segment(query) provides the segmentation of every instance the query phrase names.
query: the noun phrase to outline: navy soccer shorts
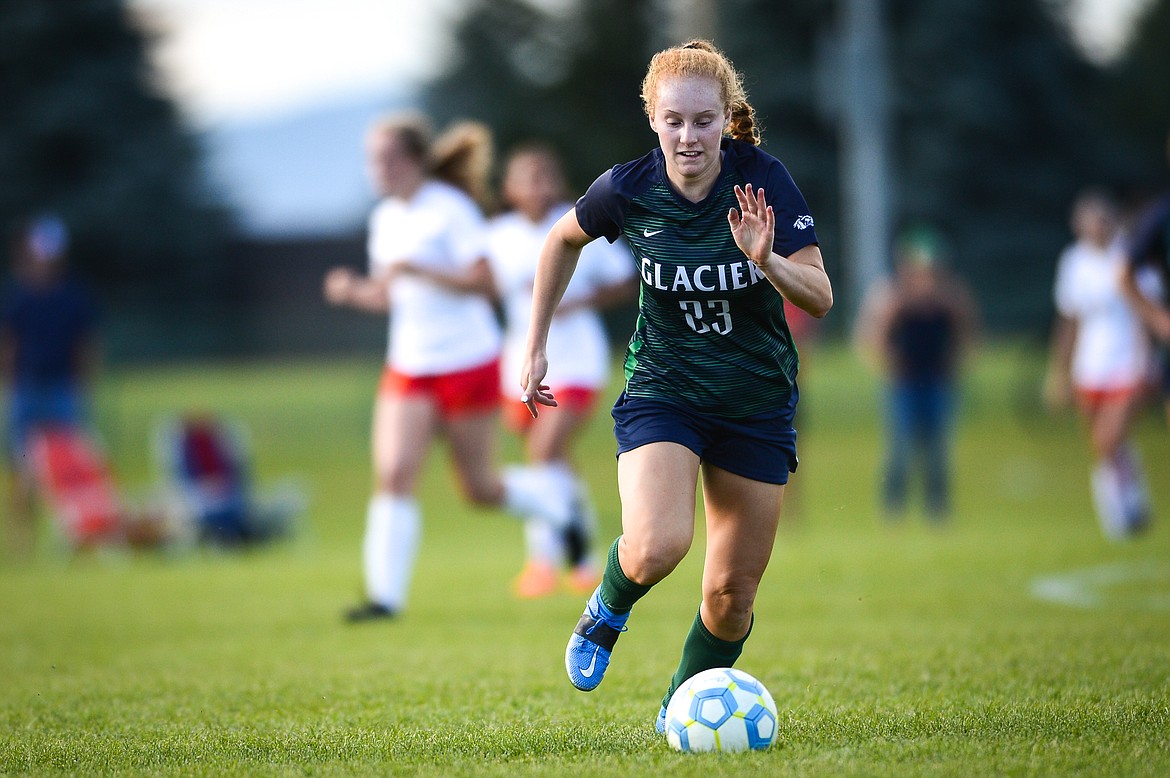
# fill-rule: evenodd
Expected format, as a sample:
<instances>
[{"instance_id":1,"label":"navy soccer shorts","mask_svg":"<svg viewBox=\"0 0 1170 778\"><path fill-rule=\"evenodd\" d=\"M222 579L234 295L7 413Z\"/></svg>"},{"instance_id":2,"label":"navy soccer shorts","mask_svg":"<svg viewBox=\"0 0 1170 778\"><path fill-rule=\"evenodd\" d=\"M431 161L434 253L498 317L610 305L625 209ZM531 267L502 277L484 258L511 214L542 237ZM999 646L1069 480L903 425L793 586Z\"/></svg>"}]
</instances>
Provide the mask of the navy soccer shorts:
<instances>
[{"instance_id":1,"label":"navy soccer shorts","mask_svg":"<svg viewBox=\"0 0 1170 778\"><path fill-rule=\"evenodd\" d=\"M793 423L798 396L795 386L789 401L778 409L746 417L732 418L697 412L682 404L654 399L630 397L623 391L612 410L618 455L652 442L673 442L687 447L705 462L740 476L765 483L787 484L790 473L797 470L796 432Z\"/></svg>"}]
</instances>

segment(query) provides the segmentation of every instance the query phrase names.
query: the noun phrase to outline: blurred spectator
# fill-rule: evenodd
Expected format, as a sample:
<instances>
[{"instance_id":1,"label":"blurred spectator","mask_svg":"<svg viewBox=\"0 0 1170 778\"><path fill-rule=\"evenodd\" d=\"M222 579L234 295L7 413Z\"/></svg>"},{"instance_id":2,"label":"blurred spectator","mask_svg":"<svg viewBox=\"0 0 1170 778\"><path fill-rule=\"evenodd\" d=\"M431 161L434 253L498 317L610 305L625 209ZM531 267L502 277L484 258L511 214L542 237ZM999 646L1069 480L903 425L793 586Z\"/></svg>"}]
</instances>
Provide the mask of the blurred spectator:
<instances>
[{"instance_id":1,"label":"blurred spectator","mask_svg":"<svg viewBox=\"0 0 1170 778\"><path fill-rule=\"evenodd\" d=\"M864 298L856 324L855 339L864 359L887 378L887 447L882 486L883 504L889 518L899 518L906 508L908 488L912 469L923 473L926 511L930 519L939 523L949 516L951 505L951 433L956 401L957 378L977 331L976 307L966 285L942 266L945 260L939 235L931 229L919 228L906 232L897 243L893 278L875 285Z\"/></svg>"},{"instance_id":2,"label":"blurred spectator","mask_svg":"<svg viewBox=\"0 0 1170 778\"><path fill-rule=\"evenodd\" d=\"M1141 402L1149 375L1150 360L1147 338L1138 315L1130 305L1122 285L1127 260L1118 234L1118 213L1113 201L1101 192L1089 191L1080 194L1072 208L1071 227L1076 240L1061 253L1053 292L1058 316L1054 329L1044 396L1050 406L1062 407L1074 399L1085 421L1095 460L1091 478L1093 498L1101 528L1108 538L1122 538L1145 527L1149 514L1149 502L1140 461L1129 439L1131 424Z\"/></svg>"},{"instance_id":3,"label":"blurred spectator","mask_svg":"<svg viewBox=\"0 0 1170 778\"><path fill-rule=\"evenodd\" d=\"M587 486L571 462L570 443L593 414L598 390L607 387L611 365L607 338L599 310L631 300L637 288L634 263L627 244L595 241L583 249L575 271L550 327L547 350L555 367L549 382L560 403L533 419L525 405L516 402L531 310L534 278L541 248L550 229L573 205L566 198L566 185L561 160L552 147L528 143L513 150L505 164L501 198L510 210L494 218L489 225L488 255L506 318L502 387L505 421L524 438L527 460L557 474L574 505L574 522L562 532L543 522L527 522L525 529L527 555L525 566L513 585L518 596L530 598L552 594L558 586L558 569L564 564L569 570L568 587L578 594L589 595L600 581L601 572L592 553L595 518Z\"/></svg>"},{"instance_id":4,"label":"blurred spectator","mask_svg":"<svg viewBox=\"0 0 1170 778\"><path fill-rule=\"evenodd\" d=\"M185 538L224 548L248 546L287 537L292 533L294 517L304 509L305 498L293 482L285 481L277 491L261 494L254 485L252 453L248 432L241 422L208 412L190 411L163 421L155 431L155 454L166 481L168 504L174 514L170 523Z\"/></svg>"},{"instance_id":5,"label":"blurred spectator","mask_svg":"<svg viewBox=\"0 0 1170 778\"><path fill-rule=\"evenodd\" d=\"M66 267L69 238L65 224L57 216L45 215L18 223L11 236L12 276L0 303L0 367L8 390L8 452L11 487L10 544L15 553L24 554L32 550L34 538L35 484L27 449L32 431L47 426L80 428L88 424L86 394L96 360L97 308L88 288L68 274Z\"/></svg>"},{"instance_id":6,"label":"blurred spectator","mask_svg":"<svg viewBox=\"0 0 1170 778\"><path fill-rule=\"evenodd\" d=\"M1127 259L1123 288L1130 302L1161 348L1161 364L1160 381L1168 422L1170 424L1170 191L1167 191L1150 206L1140 219L1126 249ZM1167 157L1170 162L1170 132L1167 136Z\"/></svg>"}]
</instances>

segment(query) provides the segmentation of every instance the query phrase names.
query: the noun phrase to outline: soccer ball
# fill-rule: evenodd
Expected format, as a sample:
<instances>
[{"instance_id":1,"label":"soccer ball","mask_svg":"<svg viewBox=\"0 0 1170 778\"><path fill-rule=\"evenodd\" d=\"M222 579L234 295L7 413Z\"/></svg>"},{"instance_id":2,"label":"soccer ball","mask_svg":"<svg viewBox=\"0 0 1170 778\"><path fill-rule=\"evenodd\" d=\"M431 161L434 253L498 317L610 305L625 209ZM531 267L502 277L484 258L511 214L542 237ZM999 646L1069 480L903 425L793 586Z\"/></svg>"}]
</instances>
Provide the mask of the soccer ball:
<instances>
[{"instance_id":1,"label":"soccer ball","mask_svg":"<svg viewBox=\"0 0 1170 778\"><path fill-rule=\"evenodd\" d=\"M714 668L697 673L681 685L670 699L666 713L666 737L672 748L685 752L764 750L774 742L777 729L777 708L771 695L761 682L746 672L730 668Z\"/></svg>"}]
</instances>

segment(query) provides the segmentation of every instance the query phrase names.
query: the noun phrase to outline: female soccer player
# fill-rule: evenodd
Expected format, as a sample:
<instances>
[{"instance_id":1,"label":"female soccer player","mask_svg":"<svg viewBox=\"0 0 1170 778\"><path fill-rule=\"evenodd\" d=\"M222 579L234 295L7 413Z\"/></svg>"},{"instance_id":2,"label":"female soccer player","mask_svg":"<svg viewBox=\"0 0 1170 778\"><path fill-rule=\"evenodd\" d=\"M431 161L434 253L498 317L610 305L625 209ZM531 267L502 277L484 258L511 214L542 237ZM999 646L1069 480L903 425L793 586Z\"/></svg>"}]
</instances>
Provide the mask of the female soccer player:
<instances>
[{"instance_id":1,"label":"female soccer player","mask_svg":"<svg viewBox=\"0 0 1170 778\"><path fill-rule=\"evenodd\" d=\"M502 197L509 210L489 222L488 255L505 314L504 381L506 423L523 437L527 460L560 477L567 498L574 500L573 523L562 533L543 521L525 524L527 560L514 585L515 594L525 599L549 595L558 589L558 567L568 567L567 586L573 591L588 595L597 585L601 573L592 551L594 528L592 503L586 486L570 459L571 442L593 414L597 392L608 383L610 372L609 346L599 310L627 301L637 287L629 251L623 244L595 243L583 250L577 269L551 324L547 348L557 365L550 383L559 398L559 408L536 419L514 400L515 378L523 363L536 266L546 234L570 206L565 197L566 184L559 156L550 146L529 142L512 150L503 169Z\"/></svg>"},{"instance_id":2,"label":"female soccer player","mask_svg":"<svg viewBox=\"0 0 1170 778\"><path fill-rule=\"evenodd\" d=\"M1144 529L1149 519L1150 505L1141 463L1129 439L1131 428L1151 376L1151 353L1145 329L1122 289L1126 258L1117 234L1118 219L1115 206L1105 194L1090 191L1082 194L1073 205L1071 223L1076 240L1060 254L1054 293L1058 314L1045 387L1048 403L1059 406L1074 398L1082 414L1096 460L1091 477L1092 494L1101 529L1108 538L1122 539Z\"/></svg>"},{"instance_id":3,"label":"female soccer player","mask_svg":"<svg viewBox=\"0 0 1170 778\"><path fill-rule=\"evenodd\" d=\"M427 120L408 113L379 121L368 132L367 147L371 177L383 198L371 215L368 241L369 275L360 275L347 268L334 268L325 276L324 293L329 303L382 313L391 311L388 351L374 409L372 437L375 492L368 505L363 560L368 601L346 613L350 621L392 617L404 607L420 535L420 509L413 492L431 440L444 433L464 493L474 504L504 508L523 518L534 517L562 528L569 520L569 504L549 477L533 468L514 468L501 475L497 469L495 448L499 390L500 333L491 304L492 281L485 253L485 221L473 196L484 191L491 158L491 138L486 129L476 123L458 123L433 142Z\"/></svg>"},{"instance_id":4,"label":"female soccer player","mask_svg":"<svg viewBox=\"0 0 1170 778\"><path fill-rule=\"evenodd\" d=\"M797 354L783 312L784 297L819 319L832 307L832 294L807 205L783 164L758 148L760 138L738 72L711 43L699 40L660 52L653 57L642 85L642 100L660 146L645 156L602 173L576 205L556 223L544 246L537 273L521 399L533 414L558 402L543 382L547 372L546 339L555 308L570 279L580 248L596 238L627 239L641 275L640 315L625 357L625 387L614 407L623 533L612 545L603 575L571 637L565 654L570 683L586 692L599 685L633 605L678 565L692 545L697 479L702 472L707 538L701 602L659 712L657 727L663 730L666 703L677 686L700 670L734 664L752 627L754 600L774 543L786 481L797 465L793 417L797 401Z\"/></svg>"}]
</instances>

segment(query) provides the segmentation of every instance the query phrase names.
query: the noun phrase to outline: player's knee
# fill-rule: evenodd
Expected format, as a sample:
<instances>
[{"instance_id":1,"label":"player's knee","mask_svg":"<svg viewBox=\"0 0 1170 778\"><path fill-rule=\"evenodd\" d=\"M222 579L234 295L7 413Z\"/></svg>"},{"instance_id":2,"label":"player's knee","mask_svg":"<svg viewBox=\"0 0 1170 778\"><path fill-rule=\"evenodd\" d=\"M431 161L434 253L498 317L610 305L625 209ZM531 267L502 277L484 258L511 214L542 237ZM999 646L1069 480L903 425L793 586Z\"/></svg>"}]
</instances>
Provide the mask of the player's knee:
<instances>
[{"instance_id":1,"label":"player's knee","mask_svg":"<svg viewBox=\"0 0 1170 778\"><path fill-rule=\"evenodd\" d=\"M413 493L416 477L416 472L412 468L388 466L378 468L375 473L375 487L378 492L393 494L409 494Z\"/></svg>"},{"instance_id":2,"label":"player's knee","mask_svg":"<svg viewBox=\"0 0 1170 778\"><path fill-rule=\"evenodd\" d=\"M466 500L476 507L483 508L499 507L503 502L503 485L497 482L489 480L461 479L460 486Z\"/></svg>"},{"instance_id":3,"label":"player's knee","mask_svg":"<svg viewBox=\"0 0 1170 778\"><path fill-rule=\"evenodd\" d=\"M715 623L706 625L717 634L734 634L745 630L750 623L758 586L749 582L728 582L704 589L703 600L706 613Z\"/></svg>"},{"instance_id":4,"label":"player's knee","mask_svg":"<svg viewBox=\"0 0 1170 778\"><path fill-rule=\"evenodd\" d=\"M628 533L622 537L621 560L623 572L632 582L644 585L656 583L666 577L679 563L685 557L690 545L690 538L666 534L654 534L643 537L631 538Z\"/></svg>"}]
</instances>

